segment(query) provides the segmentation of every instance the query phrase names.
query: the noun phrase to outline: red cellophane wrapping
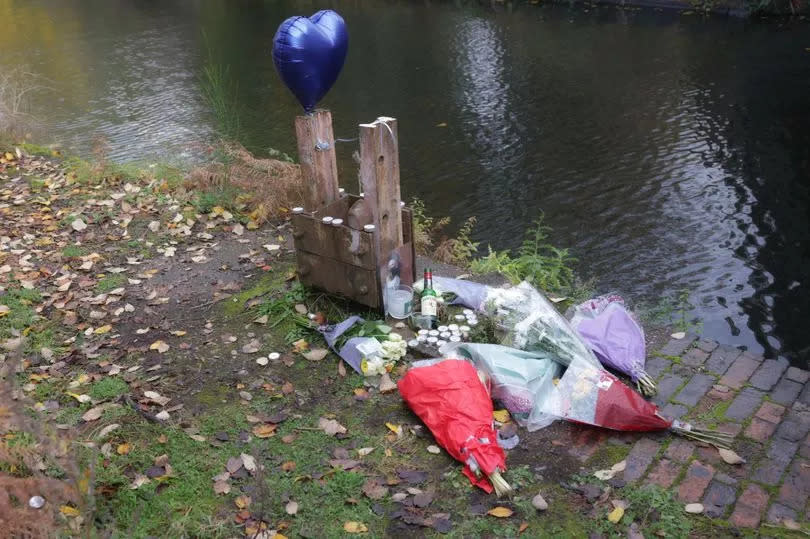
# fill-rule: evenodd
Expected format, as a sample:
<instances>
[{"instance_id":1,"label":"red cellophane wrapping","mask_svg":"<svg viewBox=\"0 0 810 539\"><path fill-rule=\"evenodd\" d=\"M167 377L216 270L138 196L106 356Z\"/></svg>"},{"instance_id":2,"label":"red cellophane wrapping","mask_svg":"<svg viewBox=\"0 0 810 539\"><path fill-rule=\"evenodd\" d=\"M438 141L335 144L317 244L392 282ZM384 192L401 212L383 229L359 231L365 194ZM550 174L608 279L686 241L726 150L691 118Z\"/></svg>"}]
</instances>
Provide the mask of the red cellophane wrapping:
<instances>
[{"instance_id":1,"label":"red cellophane wrapping","mask_svg":"<svg viewBox=\"0 0 810 539\"><path fill-rule=\"evenodd\" d=\"M666 430L670 428L672 422L658 415L658 409L656 405L643 399L638 393L623 383L605 370L602 377L613 381L605 391L600 388L594 421L595 425L622 431L647 431Z\"/></svg>"},{"instance_id":2,"label":"red cellophane wrapping","mask_svg":"<svg viewBox=\"0 0 810 539\"><path fill-rule=\"evenodd\" d=\"M465 360L448 359L433 365L411 369L398 383L399 391L406 403L431 431L438 444L457 460L465 464L463 472L473 484L490 493L494 489L486 476L497 470L505 471L505 454L497 443L497 437L492 425L493 409L489 394L477 375L476 369ZM467 465L468 457L473 457L484 475L477 477Z\"/></svg>"}]
</instances>

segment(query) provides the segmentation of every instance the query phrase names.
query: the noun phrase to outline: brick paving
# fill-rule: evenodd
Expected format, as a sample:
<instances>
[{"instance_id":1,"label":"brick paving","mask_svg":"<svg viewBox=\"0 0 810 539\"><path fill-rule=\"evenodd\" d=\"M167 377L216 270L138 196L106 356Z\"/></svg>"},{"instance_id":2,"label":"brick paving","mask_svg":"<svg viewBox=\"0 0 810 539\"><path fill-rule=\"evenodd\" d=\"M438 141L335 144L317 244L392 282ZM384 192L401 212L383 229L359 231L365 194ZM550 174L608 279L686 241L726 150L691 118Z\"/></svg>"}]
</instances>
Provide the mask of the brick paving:
<instances>
[{"instance_id":1,"label":"brick paving","mask_svg":"<svg viewBox=\"0 0 810 539\"><path fill-rule=\"evenodd\" d=\"M731 465L724 462L715 448L704 446L674 435L662 437L640 434L624 439L632 443L621 482L638 484L653 484L668 490L682 503L701 502L704 507L703 518L720 519L721 525L739 529L758 528L763 522L780 527L786 520L810 525L810 371L789 365L783 360L766 359L730 346L689 335L682 339L673 339L647 360L647 372L657 380L659 392L653 399L663 415L733 434L733 449L746 460L743 464ZM604 445L600 439L583 449L573 450L584 463Z\"/></svg>"}]
</instances>

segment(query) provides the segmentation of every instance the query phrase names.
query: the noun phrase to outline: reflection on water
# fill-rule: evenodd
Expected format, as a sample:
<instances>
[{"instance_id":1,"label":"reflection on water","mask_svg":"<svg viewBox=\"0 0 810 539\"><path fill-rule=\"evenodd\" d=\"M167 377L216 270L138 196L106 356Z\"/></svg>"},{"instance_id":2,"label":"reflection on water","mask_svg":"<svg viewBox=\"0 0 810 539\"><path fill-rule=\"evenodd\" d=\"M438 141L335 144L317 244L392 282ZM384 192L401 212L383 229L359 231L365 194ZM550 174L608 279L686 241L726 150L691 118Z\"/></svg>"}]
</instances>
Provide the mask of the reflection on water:
<instances>
[{"instance_id":1,"label":"reflection on water","mask_svg":"<svg viewBox=\"0 0 810 539\"><path fill-rule=\"evenodd\" d=\"M432 209L452 214L456 223L476 214L479 223L476 239L499 248L516 246L525 229L542 210L555 230L553 242L572 247L586 276L596 276L601 290L617 289L638 301L655 303L672 291L688 289L707 336L806 364L810 357L805 329L810 313L807 264L810 260L810 107L808 103L810 30L806 24L768 25L724 19L698 20L672 14L622 11L607 7L576 11L558 7L483 7L474 2L434 3L351 1L242 1L238 6L224 0L146 2L135 0L0 0L0 19L17 23L0 33L3 62L23 61L50 79L53 90L35 103L53 137L77 151L87 152L95 135L107 137L115 159L138 159L152 155L193 157L197 143L211 139L213 121L200 100L199 77L207 58L229 67L236 91L242 140L258 153L272 147L295 154L292 121L299 108L276 77L269 54L274 29L285 17L329 6L342 12L350 27L350 52L343 74L324 104L334 111L337 136L356 137L356 124L385 114L400 118L403 193L423 197ZM349 143L338 148L342 182L353 190L356 176Z\"/></svg>"}]
</instances>

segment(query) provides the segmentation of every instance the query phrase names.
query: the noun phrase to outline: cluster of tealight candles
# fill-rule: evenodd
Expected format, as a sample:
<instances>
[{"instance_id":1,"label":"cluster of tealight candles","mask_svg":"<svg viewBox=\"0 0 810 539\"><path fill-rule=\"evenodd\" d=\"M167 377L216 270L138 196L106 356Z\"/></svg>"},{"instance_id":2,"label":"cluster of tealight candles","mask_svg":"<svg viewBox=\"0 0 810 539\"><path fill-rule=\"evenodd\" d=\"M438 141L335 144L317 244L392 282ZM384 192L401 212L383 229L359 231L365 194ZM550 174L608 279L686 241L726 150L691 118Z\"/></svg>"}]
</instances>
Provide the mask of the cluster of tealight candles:
<instances>
[{"instance_id":1,"label":"cluster of tealight candles","mask_svg":"<svg viewBox=\"0 0 810 539\"><path fill-rule=\"evenodd\" d=\"M451 323L447 325L441 325L434 329L420 329L417 334L416 338L409 341L408 344L411 348L426 344L433 347L440 348L449 342L460 342L469 338L470 333L474 327L478 325L477 315L471 309L465 309L462 314L455 315L454 318L457 323Z\"/></svg>"}]
</instances>

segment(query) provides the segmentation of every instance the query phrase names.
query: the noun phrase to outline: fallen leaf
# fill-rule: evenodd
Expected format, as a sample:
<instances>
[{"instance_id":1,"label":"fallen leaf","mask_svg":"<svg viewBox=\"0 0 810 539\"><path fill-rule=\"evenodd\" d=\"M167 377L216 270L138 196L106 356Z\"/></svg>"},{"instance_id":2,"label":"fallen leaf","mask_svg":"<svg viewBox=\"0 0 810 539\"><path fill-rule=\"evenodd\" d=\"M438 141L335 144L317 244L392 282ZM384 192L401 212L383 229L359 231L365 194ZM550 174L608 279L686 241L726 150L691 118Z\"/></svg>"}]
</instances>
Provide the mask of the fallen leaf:
<instances>
[{"instance_id":1,"label":"fallen leaf","mask_svg":"<svg viewBox=\"0 0 810 539\"><path fill-rule=\"evenodd\" d=\"M533 497L531 502L533 506L536 510L540 511L544 511L548 508L548 504L542 495L539 493Z\"/></svg>"},{"instance_id":2,"label":"fallen leaf","mask_svg":"<svg viewBox=\"0 0 810 539\"><path fill-rule=\"evenodd\" d=\"M671 336L673 339L680 340L684 338L685 338L686 334L685 332L676 332L672 334L671 335Z\"/></svg>"},{"instance_id":3,"label":"fallen leaf","mask_svg":"<svg viewBox=\"0 0 810 539\"><path fill-rule=\"evenodd\" d=\"M228 494L231 488L229 483L225 481L216 481L213 486L215 494Z\"/></svg>"},{"instance_id":4,"label":"fallen leaf","mask_svg":"<svg viewBox=\"0 0 810 539\"><path fill-rule=\"evenodd\" d=\"M339 376L344 377L345 377L347 373L344 362L341 359L338 364L338 372Z\"/></svg>"},{"instance_id":5,"label":"fallen leaf","mask_svg":"<svg viewBox=\"0 0 810 539\"><path fill-rule=\"evenodd\" d=\"M269 316L267 315L262 315L254 320L254 323L262 325L266 325L267 324L269 320Z\"/></svg>"},{"instance_id":6,"label":"fallen leaf","mask_svg":"<svg viewBox=\"0 0 810 539\"><path fill-rule=\"evenodd\" d=\"M131 450L131 445L128 443L123 443L118 445L116 452L120 455L124 455L128 454Z\"/></svg>"},{"instance_id":7,"label":"fallen leaf","mask_svg":"<svg viewBox=\"0 0 810 539\"><path fill-rule=\"evenodd\" d=\"M735 452L729 449L722 448L718 448L718 451L722 459L727 463L732 465L737 464L745 463L746 461Z\"/></svg>"},{"instance_id":8,"label":"fallen leaf","mask_svg":"<svg viewBox=\"0 0 810 539\"><path fill-rule=\"evenodd\" d=\"M266 366L269 362L268 358L266 357L260 357L256 359L256 363L260 365L261 366Z\"/></svg>"},{"instance_id":9,"label":"fallen leaf","mask_svg":"<svg viewBox=\"0 0 810 539\"><path fill-rule=\"evenodd\" d=\"M502 506L498 506L487 511L487 514L499 518L505 518L510 517L514 512L510 509Z\"/></svg>"},{"instance_id":10,"label":"fallen leaf","mask_svg":"<svg viewBox=\"0 0 810 539\"><path fill-rule=\"evenodd\" d=\"M104 404L92 408L88 410L82 415L82 419L87 422L94 421L100 418L105 408Z\"/></svg>"},{"instance_id":11,"label":"fallen leaf","mask_svg":"<svg viewBox=\"0 0 810 539\"><path fill-rule=\"evenodd\" d=\"M621 520L624 515L624 507L616 507L608 514L608 520L612 523L616 524Z\"/></svg>"},{"instance_id":12,"label":"fallen leaf","mask_svg":"<svg viewBox=\"0 0 810 539\"><path fill-rule=\"evenodd\" d=\"M385 425L389 430L398 436L401 436L403 433L401 425L391 424L393 423L387 422L386 421Z\"/></svg>"},{"instance_id":13,"label":"fallen leaf","mask_svg":"<svg viewBox=\"0 0 810 539\"><path fill-rule=\"evenodd\" d=\"M434 495L432 492L422 492L414 496L413 501L414 506L422 508L426 507L432 503Z\"/></svg>"},{"instance_id":14,"label":"fallen leaf","mask_svg":"<svg viewBox=\"0 0 810 539\"><path fill-rule=\"evenodd\" d=\"M388 487L380 484L379 482L373 479L368 479L364 484L362 488L364 495L373 500L377 500L381 499L387 495L388 491Z\"/></svg>"},{"instance_id":15,"label":"fallen leaf","mask_svg":"<svg viewBox=\"0 0 810 539\"><path fill-rule=\"evenodd\" d=\"M368 531L368 529L366 525L360 522L353 521L345 522L343 528L345 532L350 533L364 533Z\"/></svg>"},{"instance_id":16,"label":"fallen leaf","mask_svg":"<svg viewBox=\"0 0 810 539\"><path fill-rule=\"evenodd\" d=\"M302 354L305 359L315 362L320 361L324 359L328 353L328 350L318 348Z\"/></svg>"},{"instance_id":17,"label":"fallen leaf","mask_svg":"<svg viewBox=\"0 0 810 539\"><path fill-rule=\"evenodd\" d=\"M293 461L285 461L281 466L282 471L287 472L294 471L296 468L296 463Z\"/></svg>"},{"instance_id":18,"label":"fallen leaf","mask_svg":"<svg viewBox=\"0 0 810 539\"><path fill-rule=\"evenodd\" d=\"M343 434L347 432L346 428L339 423L333 419L328 419L321 417L318 422L318 427L323 430L327 434L333 436L337 434Z\"/></svg>"},{"instance_id":19,"label":"fallen leaf","mask_svg":"<svg viewBox=\"0 0 810 539\"><path fill-rule=\"evenodd\" d=\"M692 503L685 505L684 509L686 513L695 514L699 514L703 512L704 508L703 504L697 503Z\"/></svg>"},{"instance_id":20,"label":"fallen leaf","mask_svg":"<svg viewBox=\"0 0 810 539\"><path fill-rule=\"evenodd\" d=\"M626 468L626 460L623 460L613 465L611 468L612 471L618 473L624 471Z\"/></svg>"},{"instance_id":21,"label":"fallen leaf","mask_svg":"<svg viewBox=\"0 0 810 539\"><path fill-rule=\"evenodd\" d=\"M795 531L800 529L802 527L796 521L790 518L783 518L782 523L785 528L791 530Z\"/></svg>"},{"instance_id":22,"label":"fallen leaf","mask_svg":"<svg viewBox=\"0 0 810 539\"><path fill-rule=\"evenodd\" d=\"M162 410L162 411L156 414L155 418L161 421L165 421L169 419L170 418L170 414L166 410Z\"/></svg>"},{"instance_id":23,"label":"fallen leaf","mask_svg":"<svg viewBox=\"0 0 810 539\"><path fill-rule=\"evenodd\" d=\"M441 450L438 446L434 445L430 445L427 447L427 451L430 453L434 454L438 454L442 451Z\"/></svg>"},{"instance_id":24,"label":"fallen leaf","mask_svg":"<svg viewBox=\"0 0 810 539\"><path fill-rule=\"evenodd\" d=\"M170 349L170 346L162 340L157 340L150 345L150 350L156 350L160 353L164 353Z\"/></svg>"},{"instance_id":25,"label":"fallen leaf","mask_svg":"<svg viewBox=\"0 0 810 539\"><path fill-rule=\"evenodd\" d=\"M619 507L620 507L625 510L627 509L629 505L627 501L619 499L614 499L610 501L612 502L611 503L614 508Z\"/></svg>"},{"instance_id":26,"label":"fallen leaf","mask_svg":"<svg viewBox=\"0 0 810 539\"><path fill-rule=\"evenodd\" d=\"M252 430L253 434L259 438L268 438L274 436L275 434L276 425L274 424L263 423L255 426Z\"/></svg>"},{"instance_id":27,"label":"fallen leaf","mask_svg":"<svg viewBox=\"0 0 810 539\"><path fill-rule=\"evenodd\" d=\"M97 328L93 331L93 333L98 335L105 334L111 331L112 327L112 326L108 324Z\"/></svg>"},{"instance_id":28,"label":"fallen leaf","mask_svg":"<svg viewBox=\"0 0 810 539\"><path fill-rule=\"evenodd\" d=\"M251 474L257 470L257 467L254 456L243 453L240 456L244 467L247 471L251 473Z\"/></svg>"},{"instance_id":29,"label":"fallen leaf","mask_svg":"<svg viewBox=\"0 0 810 539\"><path fill-rule=\"evenodd\" d=\"M154 391L145 391L144 394L145 397L158 404L161 406L164 406L172 399L168 397L162 396L158 393Z\"/></svg>"},{"instance_id":30,"label":"fallen leaf","mask_svg":"<svg viewBox=\"0 0 810 539\"><path fill-rule=\"evenodd\" d=\"M230 474L236 473L243 465L242 459L239 457L230 457L226 463L226 468Z\"/></svg>"},{"instance_id":31,"label":"fallen leaf","mask_svg":"<svg viewBox=\"0 0 810 539\"><path fill-rule=\"evenodd\" d=\"M78 402L83 403L87 403L91 401L92 400L90 396L86 394L78 394L70 392L67 392L68 395L76 399Z\"/></svg>"},{"instance_id":32,"label":"fallen leaf","mask_svg":"<svg viewBox=\"0 0 810 539\"><path fill-rule=\"evenodd\" d=\"M294 390L293 384L290 382L286 382L286 383L282 385L281 389L283 394L289 394L293 392Z\"/></svg>"},{"instance_id":33,"label":"fallen leaf","mask_svg":"<svg viewBox=\"0 0 810 539\"><path fill-rule=\"evenodd\" d=\"M286 435L282 436L281 441L286 444L290 444L291 443L296 439L296 435L291 433Z\"/></svg>"},{"instance_id":34,"label":"fallen leaf","mask_svg":"<svg viewBox=\"0 0 810 539\"><path fill-rule=\"evenodd\" d=\"M510 416L508 410L504 409L499 410L493 410L493 418L497 421L501 423L506 423L510 421Z\"/></svg>"},{"instance_id":35,"label":"fallen leaf","mask_svg":"<svg viewBox=\"0 0 810 539\"><path fill-rule=\"evenodd\" d=\"M87 225L82 219L78 218L71 223L71 227L72 227L74 231L80 232L86 229Z\"/></svg>"},{"instance_id":36,"label":"fallen leaf","mask_svg":"<svg viewBox=\"0 0 810 539\"><path fill-rule=\"evenodd\" d=\"M593 475L598 479L605 481L612 479L615 475L615 471L608 469L603 470L597 470Z\"/></svg>"},{"instance_id":37,"label":"fallen leaf","mask_svg":"<svg viewBox=\"0 0 810 539\"><path fill-rule=\"evenodd\" d=\"M76 517L80 516L80 511L74 507L66 505L62 505L60 508L60 512L67 517Z\"/></svg>"},{"instance_id":38,"label":"fallen leaf","mask_svg":"<svg viewBox=\"0 0 810 539\"><path fill-rule=\"evenodd\" d=\"M141 474L136 474L134 480L129 486L130 489L133 490L137 489L151 480L145 475Z\"/></svg>"},{"instance_id":39,"label":"fallen leaf","mask_svg":"<svg viewBox=\"0 0 810 539\"><path fill-rule=\"evenodd\" d=\"M351 459L340 458L329 460L329 464L334 468L338 468L344 470L349 470L355 468L361 464L360 461Z\"/></svg>"},{"instance_id":40,"label":"fallen leaf","mask_svg":"<svg viewBox=\"0 0 810 539\"><path fill-rule=\"evenodd\" d=\"M286 504L285 508L285 512L289 515L293 516L294 515L298 512L298 507L299 507L297 502L291 500Z\"/></svg>"},{"instance_id":41,"label":"fallen leaf","mask_svg":"<svg viewBox=\"0 0 810 539\"><path fill-rule=\"evenodd\" d=\"M361 456L362 457L367 455L371 453L375 448L373 447L362 447L364 448L359 448L357 451L360 457Z\"/></svg>"},{"instance_id":42,"label":"fallen leaf","mask_svg":"<svg viewBox=\"0 0 810 539\"><path fill-rule=\"evenodd\" d=\"M397 390L397 384L392 381L388 373L386 372L381 375L380 379L379 388L380 393L388 393Z\"/></svg>"},{"instance_id":43,"label":"fallen leaf","mask_svg":"<svg viewBox=\"0 0 810 539\"><path fill-rule=\"evenodd\" d=\"M213 477L212 480L215 482L227 482L230 478L230 473L226 471L223 471L223 472Z\"/></svg>"},{"instance_id":44,"label":"fallen leaf","mask_svg":"<svg viewBox=\"0 0 810 539\"><path fill-rule=\"evenodd\" d=\"M520 534L522 534L529 526L528 522L525 522L525 521L521 523L518 532Z\"/></svg>"},{"instance_id":45,"label":"fallen leaf","mask_svg":"<svg viewBox=\"0 0 810 539\"><path fill-rule=\"evenodd\" d=\"M243 495L239 495L234 501L236 507L240 509L244 509L250 506L252 500L249 496Z\"/></svg>"},{"instance_id":46,"label":"fallen leaf","mask_svg":"<svg viewBox=\"0 0 810 539\"><path fill-rule=\"evenodd\" d=\"M244 353L254 353L258 352L261 347L261 343L258 339L253 339L241 347L241 351Z\"/></svg>"},{"instance_id":47,"label":"fallen leaf","mask_svg":"<svg viewBox=\"0 0 810 539\"><path fill-rule=\"evenodd\" d=\"M105 427L96 435L96 439L100 440L103 439L110 433L114 430L120 427L122 425L114 423Z\"/></svg>"},{"instance_id":48,"label":"fallen leaf","mask_svg":"<svg viewBox=\"0 0 810 539\"><path fill-rule=\"evenodd\" d=\"M305 315L307 314L308 310L306 306L302 304L297 304L293 307L298 314Z\"/></svg>"}]
</instances>

